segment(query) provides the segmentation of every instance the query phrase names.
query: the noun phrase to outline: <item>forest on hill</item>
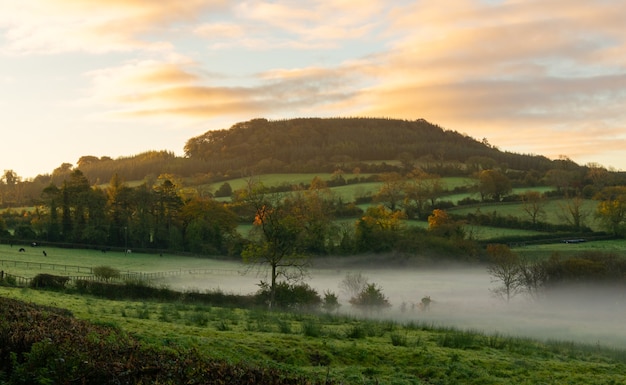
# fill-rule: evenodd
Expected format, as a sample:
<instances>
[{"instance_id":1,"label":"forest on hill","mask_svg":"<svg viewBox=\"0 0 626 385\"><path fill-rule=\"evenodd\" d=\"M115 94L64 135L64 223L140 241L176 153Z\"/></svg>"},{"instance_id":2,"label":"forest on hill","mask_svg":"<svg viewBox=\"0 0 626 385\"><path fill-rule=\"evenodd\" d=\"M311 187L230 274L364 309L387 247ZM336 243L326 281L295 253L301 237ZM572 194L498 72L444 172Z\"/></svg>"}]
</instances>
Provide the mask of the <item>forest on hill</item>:
<instances>
[{"instance_id":1,"label":"forest on hill","mask_svg":"<svg viewBox=\"0 0 626 385\"><path fill-rule=\"evenodd\" d=\"M369 172L367 165L374 161L396 160L407 163L418 162L430 169L438 166L442 172L444 167L453 163L474 163L489 159L497 164L520 170L537 170L544 171L552 167L552 162L545 157L518 154L500 151L485 140L479 141L453 131L447 131L422 119L414 121L362 118L302 118L278 121L269 121L265 119L257 119L237 124L227 130L209 131L188 141L185 147L185 155L191 159L198 159L206 161L212 171L229 172L251 168L261 173L280 172L331 172L339 165L360 167L362 172ZM460 172L452 167L447 172Z\"/></svg>"},{"instance_id":2,"label":"forest on hill","mask_svg":"<svg viewBox=\"0 0 626 385\"><path fill-rule=\"evenodd\" d=\"M235 124L230 129L212 130L188 140L184 147L185 156L180 157L171 152L152 150L115 159L108 157L83 156L75 163L63 163L48 173L26 180L11 170L5 170L0 177L0 208L30 206L39 202L44 189L52 184L60 186L74 170L80 170L92 186L106 184L115 176L125 181L154 181L161 175L170 175L186 180L187 185L205 184L237 177L273 173L329 173L339 169L369 173L410 171L417 165L425 171L443 176L468 175L481 169L497 168L511 172L533 173L536 180L552 169L565 168L585 173L587 169L566 158L553 160L540 155L520 154L500 150L485 139L478 140L454 131L447 130L421 119L413 121L386 119L360 118L300 118L275 121L256 119Z\"/></svg>"}]
</instances>

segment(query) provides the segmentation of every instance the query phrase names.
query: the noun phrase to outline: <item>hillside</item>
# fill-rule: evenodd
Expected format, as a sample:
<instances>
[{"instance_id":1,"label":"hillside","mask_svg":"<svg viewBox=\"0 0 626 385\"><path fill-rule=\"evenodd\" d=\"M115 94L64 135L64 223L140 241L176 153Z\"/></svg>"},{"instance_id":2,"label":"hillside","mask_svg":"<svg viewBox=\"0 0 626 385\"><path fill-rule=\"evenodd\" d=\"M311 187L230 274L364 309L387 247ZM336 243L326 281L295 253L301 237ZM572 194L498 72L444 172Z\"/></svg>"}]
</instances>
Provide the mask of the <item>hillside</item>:
<instances>
[{"instance_id":1,"label":"hillside","mask_svg":"<svg viewBox=\"0 0 626 385\"><path fill-rule=\"evenodd\" d=\"M339 165L354 165L364 163L358 166L367 168L367 162L395 160L407 163L419 162L430 166L447 162L467 162L480 157L489 158L500 164L508 164L511 168L525 170L531 169L545 170L551 167L551 162L546 157L522 155L499 151L485 140L481 142L457 132L445 130L422 119L414 121L364 118L301 118L289 120L273 121L258 119L236 124L227 130L209 131L188 141L185 147L186 156L191 159L199 159L207 162L210 170L222 172L252 168L264 173L271 172L330 172Z\"/></svg>"},{"instance_id":2,"label":"hillside","mask_svg":"<svg viewBox=\"0 0 626 385\"><path fill-rule=\"evenodd\" d=\"M238 123L227 129L211 130L199 136L189 139L185 145L185 157L178 157L171 153L163 151L151 151L133 156L119 158L84 156L78 161L78 167L92 183L107 183L116 172L123 180L141 180L150 175L171 174L185 178L203 176L210 178L238 177L251 174L280 173L327 173L335 171L339 167L347 171L358 168L361 173L395 171L418 164L424 168L442 175L458 175L467 172L467 167L489 164L505 165L514 170L535 170L543 172L555 167L554 162L542 156L519 154L501 151L484 140L480 141L454 131L445 130L422 119L413 121L365 118L298 118L288 120L272 121L257 119ZM57 179L65 174L66 170L56 169L52 176Z\"/></svg>"},{"instance_id":3,"label":"hillside","mask_svg":"<svg viewBox=\"0 0 626 385\"><path fill-rule=\"evenodd\" d=\"M258 119L237 123L228 129L212 130L186 141L184 157L176 156L173 152L152 150L115 159L108 156L97 157L86 155L77 160L75 166L71 163L63 163L48 173L25 181L9 169L0 179L0 207L31 206L40 199L42 191L51 184L61 186L74 170L80 170L91 185L107 184L115 175L125 181L152 181L164 174L187 180L186 185L200 185L245 176L273 173L331 173L340 169L347 172L376 173L398 171L408 171L417 166L428 172L444 176L464 176L481 169L497 168L544 175L548 170L557 168L584 169L570 160L550 160L544 156L520 154L502 151L484 139L480 141L455 131L447 130L421 119L414 121L366 118L299 118L287 120L273 121Z\"/></svg>"}]
</instances>

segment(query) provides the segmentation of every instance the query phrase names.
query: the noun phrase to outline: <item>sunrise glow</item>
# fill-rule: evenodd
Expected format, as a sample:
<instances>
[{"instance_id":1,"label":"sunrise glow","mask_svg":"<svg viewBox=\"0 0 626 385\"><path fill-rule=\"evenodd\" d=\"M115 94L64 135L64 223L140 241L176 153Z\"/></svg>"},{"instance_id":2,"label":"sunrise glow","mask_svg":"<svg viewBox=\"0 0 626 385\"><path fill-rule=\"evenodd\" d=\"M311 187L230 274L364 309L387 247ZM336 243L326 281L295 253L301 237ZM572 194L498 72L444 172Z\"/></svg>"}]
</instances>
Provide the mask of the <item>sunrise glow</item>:
<instances>
[{"instance_id":1,"label":"sunrise glow","mask_svg":"<svg viewBox=\"0 0 626 385\"><path fill-rule=\"evenodd\" d=\"M564 154L580 164L591 162L626 170L626 143L626 41L626 12L622 1L551 0L547 1L442 0L437 2L415 1L285 1L159 0L45 0L0 0L0 124L3 133L0 170L12 169L25 178L52 171L62 163L74 163L83 155L119 157L151 150L169 150L181 155L186 140L212 129L227 128L240 121L261 117L270 119L341 116L386 117L413 120L420 118L479 139L485 138L502 150L545 155L554 158Z\"/></svg>"}]
</instances>

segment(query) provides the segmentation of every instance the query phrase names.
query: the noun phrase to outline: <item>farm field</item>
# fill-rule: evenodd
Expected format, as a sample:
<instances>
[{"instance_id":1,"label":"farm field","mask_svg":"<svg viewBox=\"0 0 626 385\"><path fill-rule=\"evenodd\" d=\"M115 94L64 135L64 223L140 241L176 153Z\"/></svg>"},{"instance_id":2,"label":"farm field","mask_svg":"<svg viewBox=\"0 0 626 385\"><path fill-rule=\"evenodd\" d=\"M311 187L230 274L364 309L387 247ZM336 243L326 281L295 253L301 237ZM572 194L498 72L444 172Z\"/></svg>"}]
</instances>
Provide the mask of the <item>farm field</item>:
<instances>
[{"instance_id":1,"label":"farm field","mask_svg":"<svg viewBox=\"0 0 626 385\"><path fill-rule=\"evenodd\" d=\"M315 177L319 177L325 181L330 180L333 174L310 173L312 174L266 174L258 176L255 180L261 181L267 187L285 185L309 184ZM377 193L383 183L380 182L364 182L354 184L332 187L330 189L334 194L342 198L344 202L351 202L357 198L371 196ZM465 187L470 186L475 183L474 179L462 177L447 177L442 179L443 184L446 189L451 191L458 187ZM230 184L233 191L244 188L248 182L248 178L237 178L219 182L209 185L210 191L217 191L221 185L227 182ZM348 179L357 177L366 178L373 174L344 174L344 178ZM458 194L461 199L471 194ZM228 199L219 198L223 201ZM448 200L448 195L444 199Z\"/></svg>"},{"instance_id":2,"label":"farm field","mask_svg":"<svg viewBox=\"0 0 626 385\"><path fill-rule=\"evenodd\" d=\"M206 305L144 301L112 301L79 295L0 287L0 296L38 304L50 305L70 310L77 318L120 329L133 335L146 344L169 349L193 349L207 357L256 366L271 366L319 379L329 378L344 384L421 384L426 383L509 384L565 383L588 384L608 384L626 382L626 352L593 345L581 345L553 340L545 342L499 334L487 334L479 331L437 326L428 318L415 315L413 320L398 321L390 319L375 320L343 315L320 315L223 308Z\"/></svg>"},{"instance_id":3,"label":"farm field","mask_svg":"<svg viewBox=\"0 0 626 385\"><path fill-rule=\"evenodd\" d=\"M213 191L218 190L220 186L226 182L230 184L233 191L245 187L250 179L261 182L266 186L296 185L301 184L308 184L316 177L318 177L325 181L330 180L334 176L330 173L298 173L286 174L265 174L256 176L235 178L210 184L209 186ZM342 175L345 179L349 179L358 177L367 178L373 174L357 174L346 173Z\"/></svg>"},{"instance_id":4,"label":"farm field","mask_svg":"<svg viewBox=\"0 0 626 385\"><path fill-rule=\"evenodd\" d=\"M551 255L556 254L565 257L589 251L593 252L612 253L623 256L626 255L626 239L615 239L611 240L590 241L581 243L563 243L541 244L527 244L523 246L512 247L512 250L520 255L539 260L549 258Z\"/></svg>"},{"instance_id":5,"label":"farm field","mask_svg":"<svg viewBox=\"0 0 626 385\"><path fill-rule=\"evenodd\" d=\"M522 204L518 202L510 203L490 203L471 205L467 207L462 206L449 209L448 211L455 214L464 215L475 213L489 214L495 212L500 216L504 217L509 216L515 217L527 220L531 218L522 210ZM563 217L563 211L567 206L567 201L563 199L551 199L544 205L545 216L542 220L548 223L555 224L564 223ZM592 200L584 200L582 210L585 215L584 223L593 230L600 230L599 225L594 216L598 201Z\"/></svg>"},{"instance_id":6,"label":"farm field","mask_svg":"<svg viewBox=\"0 0 626 385\"><path fill-rule=\"evenodd\" d=\"M78 271L76 267L90 268L104 265L113 267L123 272L138 272L149 273L201 269L233 269L233 262L188 256L177 256L170 254L155 254L133 253L126 254L122 252L111 251L104 253L98 250L71 249L52 247L39 247L24 246L25 252L17 251L23 246L0 244L0 269L15 275L31 277L42 271L48 273L63 275L86 275L85 270ZM10 261L20 261L20 265L14 265ZM47 256L42 256L45 249ZM23 265L29 263L28 267Z\"/></svg>"},{"instance_id":7,"label":"farm field","mask_svg":"<svg viewBox=\"0 0 626 385\"><path fill-rule=\"evenodd\" d=\"M355 257L315 259L305 281L320 294L328 290L337 294L342 305L340 312L354 316L360 315L349 304L349 299L339 285L348 273L360 273L381 287L392 305L386 316L409 322L414 321L416 314L410 312L424 295L434 299L433 311L419 316L422 320L439 325L545 339L551 338L590 343L614 344L626 350L626 334L619 321L626 316L626 304L623 297L613 298L613 292L603 296L611 305L597 313L590 312L579 300L575 301L579 306L572 308L569 304L535 303L523 296L517 297L508 305L492 294L493 283L484 265L458 265L433 268L414 266L394 267L394 263L387 264L384 257ZM72 276L89 274L83 270L80 274L59 270L63 264L87 267L106 265L125 271L148 273L168 272L149 281L154 285L184 292L205 292L218 291L228 294L249 295L256 292L260 281L266 279L265 273L250 269L239 262L167 255L108 253L62 249L50 249L47 257L32 253L13 253L8 245L0 245L1 270L6 273L31 278L40 273ZM520 255L532 258L547 258L557 250L563 255L589 250L615 251L624 254L626 241L599 241L574 244L531 245L514 249ZM594 304L604 307L605 301L594 300ZM602 328L596 328L600 321L605 323ZM50 263L59 264L53 269L49 268ZM10 261L21 261L16 266ZM23 266L26 260L30 266ZM615 309L615 303L622 304Z\"/></svg>"}]
</instances>

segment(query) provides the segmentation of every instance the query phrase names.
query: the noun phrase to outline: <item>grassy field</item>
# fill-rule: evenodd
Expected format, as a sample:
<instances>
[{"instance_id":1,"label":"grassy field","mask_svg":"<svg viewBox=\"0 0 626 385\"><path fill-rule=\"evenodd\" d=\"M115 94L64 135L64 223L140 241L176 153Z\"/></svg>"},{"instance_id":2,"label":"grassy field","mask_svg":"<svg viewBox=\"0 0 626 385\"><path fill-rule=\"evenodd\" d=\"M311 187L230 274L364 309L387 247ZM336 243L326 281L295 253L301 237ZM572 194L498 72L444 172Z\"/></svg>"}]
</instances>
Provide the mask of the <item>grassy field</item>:
<instances>
[{"instance_id":1,"label":"grassy field","mask_svg":"<svg viewBox=\"0 0 626 385\"><path fill-rule=\"evenodd\" d=\"M122 272L142 272L147 273L203 269L233 269L232 262L197 257L138 253L108 252L104 253L95 250L70 249L51 247L25 247L26 252L18 252L19 247L2 244L0 248L0 269L10 274L27 277L31 277L41 272L72 276L89 275L88 268L105 265L114 267ZM42 255L45 249L47 256Z\"/></svg>"},{"instance_id":2,"label":"grassy field","mask_svg":"<svg viewBox=\"0 0 626 385\"><path fill-rule=\"evenodd\" d=\"M522 203L515 202L513 203L488 203L477 205L471 205L467 207L462 206L449 209L451 213L462 215L479 212L483 214L487 214L495 212L500 216L506 217L511 216L526 220L530 220L530 216L522 210ZM544 207L545 215L541 220L553 224L560 224L565 223L563 217L565 208L567 208L567 200L563 199L552 199L547 201ZM594 200L584 200L582 210L585 218L583 222L593 230L600 230L599 226L594 215L598 202ZM455 198L462 198L460 195Z\"/></svg>"},{"instance_id":3,"label":"grassy field","mask_svg":"<svg viewBox=\"0 0 626 385\"><path fill-rule=\"evenodd\" d=\"M568 384L617 384L626 381L626 352L600 347L553 341L545 343L501 335L488 335L480 332L438 327L419 320L406 324L382 320L378 321L337 315L319 315L222 308L207 305L137 301L112 301L70 294L0 287L0 295L32 303L50 305L71 310L76 317L100 324L114 326L131 333L145 343L172 349L178 346L186 348L193 347L211 357L257 365L274 365L315 378L332 378L346 384L535 384L541 383Z\"/></svg>"},{"instance_id":4,"label":"grassy field","mask_svg":"<svg viewBox=\"0 0 626 385\"><path fill-rule=\"evenodd\" d=\"M565 257L590 251L595 251L605 253L614 253L618 255L626 256L626 239L615 239L613 240L589 241L588 242L567 244L565 243L539 244L529 244L522 246L512 247L513 251L523 256L526 256L532 259L546 259L553 255L558 255Z\"/></svg>"},{"instance_id":5,"label":"grassy field","mask_svg":"<svg viewBox=\"0 0 626 385\"><path fill-rule=\"evenodd\" d=\"M393 320L384 313L368 314L379 320L360 315L286 313L261 310L226 308L197 303L146 301L114 301L68 292L51 292L20 288L0 287L0 296L68 309L78 318L102 325L110 325L131 333L147 344L169 349L194 348L208 356L238 363L263 366L272 365L319 379L329 377L346 384L563 384L616 384L626 382L626 351L595 344L586 345L565 341L519 338L501 333L441 326L430 313L412 312L401 320ZM48 257L44 257L40 248L27 248L26 253L18 253L15 247L0 244L0 260L31 262L31 267L16 271L30 277L42 271L60 275L59 270L40 270L37 264L48 264L88 266L109 265L124 270L148 272L186 269L233 268L232 262L168 255L130 254L84 250L47 248ZM626 240L567 244L527 246L515 251L545 256L557 249L566 252L596 250L626 252ZM9 262L0 269L16 274Z\"/></svg>"}]
</instances>

